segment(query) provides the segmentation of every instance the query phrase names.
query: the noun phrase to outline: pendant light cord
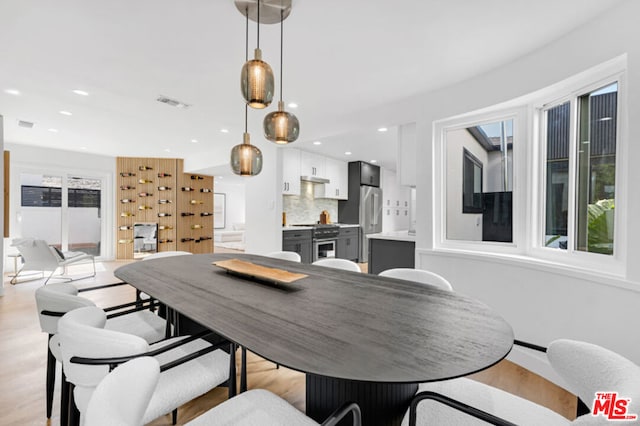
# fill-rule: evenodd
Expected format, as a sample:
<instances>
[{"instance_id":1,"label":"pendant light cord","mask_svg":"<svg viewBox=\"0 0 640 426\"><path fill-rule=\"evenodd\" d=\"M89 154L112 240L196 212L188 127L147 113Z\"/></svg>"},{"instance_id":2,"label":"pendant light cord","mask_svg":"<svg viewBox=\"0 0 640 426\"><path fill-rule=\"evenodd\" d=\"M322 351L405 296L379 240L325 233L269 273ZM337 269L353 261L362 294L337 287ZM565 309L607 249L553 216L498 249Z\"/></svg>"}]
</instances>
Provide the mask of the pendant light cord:
<instances>
[{"instance_id":1,"label":"pendant light cord","mask_svg":"<svg viewBox=\"0 0 640 426\"><path fill-rule=\"evenodd\" d=\"M245 32L245 62L249 61L248 60L248 52L249 48L248 45L249 27L248 6L245 10L246 21ZM248 106L246 102L245 103L245 132L243 133L247 133L248 124Z\"/></svg>"},{"instance_id":2,"label":"pendant light cord","mask_svg":"<svg viewBox=\"0 0 640 426\"><path fill-rule=\"evenodd\" d=\"M260 32L260 0L258 0L257 15L257 47L259 50Z\"/></svg>"},{"instance_id":3,"label":"pendant light cord","mask_svg":"<svg viewBox=\"0 0 640 426\"><path fill-rule=\"evenodd\" d=\"M283 93L283 9L281 9L281 23L280 27L281 32L280 37L280 102L282 102L283 96L282 91Z\"/></svg>"}]
</instances>

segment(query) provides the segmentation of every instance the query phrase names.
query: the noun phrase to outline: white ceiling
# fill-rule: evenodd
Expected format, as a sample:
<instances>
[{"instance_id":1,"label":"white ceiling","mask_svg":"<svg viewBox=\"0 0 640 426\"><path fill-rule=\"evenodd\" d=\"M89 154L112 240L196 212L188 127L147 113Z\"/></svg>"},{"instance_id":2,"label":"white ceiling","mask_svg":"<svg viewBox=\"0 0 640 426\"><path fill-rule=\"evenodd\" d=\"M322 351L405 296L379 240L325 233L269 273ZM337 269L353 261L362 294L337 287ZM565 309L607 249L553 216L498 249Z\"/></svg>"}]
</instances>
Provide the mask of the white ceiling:
<instances>
[{"instance_id":1,"label":"white ceiling","mask_svg":"<svg viewBox=\"0 0 640 426\"><path fill-rule=\"evenodd\" d=\"M5 116L5 141L115 156L119 155L210 159L210 166L224 171L231 146L242 142L244 107L239 88L239 75L244 59L244 19L231 0L13 0L0 1L0 114ZM301 135L295 146L345 160L377 160L384 166L395 170L396 126L410 120L414 113L393 111L394 123L372 118L366 113L420 93L446 86L505 64L540 47L592 19L621 0L409 0L399 1L363 0L294 0L293 10L285 23L284 101L301 105L294 112L301 121ZM264 58L279 76L279 25L261 26L261 46ZM255 145L270 144L261 135L262 117L277 107L275 101L267 111L249 110L249 129ZM185 111L154 101L161 94L193 105ZM35 122L33 130L17 127L17 119ZM255 23L250 24L250 50L255 45ZM84 98L71 92L77 88L91 93ZM20 96L4 93L7 88L20 90ZM391 129L385 133L376 132L382 125ZM72 111L72 117L59 114L60 110ZM324 143L318 147L311 144L316 139Z\"/></svg>"}]
</instances>

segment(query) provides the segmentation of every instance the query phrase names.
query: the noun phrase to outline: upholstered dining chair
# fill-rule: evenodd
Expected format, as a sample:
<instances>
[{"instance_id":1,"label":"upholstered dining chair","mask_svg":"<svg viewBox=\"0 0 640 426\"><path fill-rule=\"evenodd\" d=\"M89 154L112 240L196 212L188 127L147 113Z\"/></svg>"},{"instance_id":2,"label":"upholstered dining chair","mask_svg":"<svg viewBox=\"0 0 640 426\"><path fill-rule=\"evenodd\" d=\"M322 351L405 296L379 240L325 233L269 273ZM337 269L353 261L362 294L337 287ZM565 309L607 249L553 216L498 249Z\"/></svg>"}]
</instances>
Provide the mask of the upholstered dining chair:
<instances>
[{"instance_id":1,"label":"upholstered dining chair","mask_svg":"<svg viewBox=\"0 0 640 426\"><path fill-rule=\"evenodd\" d=\"M47 418L51 417L55 379L56 361L62 361L59 345L58 323L62 315L72 310L87 306L95 306L94 302L79 295L79 289L70 283L54 283L39 287L35 292L36 304L41 330L49 335L47 352L46 389L46 404ZM167 322L148 310L149 301L145 304L138 305L134 303L121 305L106 309L111 312L105 328L129 333L141 337L149 343L154 343L163 339L166 333ZM62 397L66 400L66 391L65 376L63 371ZM64 407L66 401L62 401ZM95 287L99 289L104 287Z\"/></svg>"},{"instance_id":2,"label":"upholstered dining chair","mask_svg":"<svg viewBox=\"0 0 640 426\"><path fill-rule=\"evenodd\" d=\"M132 426L140 425L153 390L161 374L158 363L154 358L142 357L119 366L99 383L89 401L84 426L109 426L113 425ZM245 392L222 403L186 424L192 426L226 425L231 426L255 425L268 426L293 425L319 425L281 398L266 390L257 389ZM322 424L326 426L336 425L339 421L352 412L353 426L361 426L360 407L354 403L347 403L332 413Z\"/></svg>"},{"instance_id":3,"label":"upholstered dining chair","mask_svg":"<svg viewBox=\"0 0 640 426\"><path fill-rule=\"evenodd\" d=\"M95 261L94 256L81 252L62 252L48 245L46 241L39 239L27 238L13 239L12 244L19 252L24 262L20 269L10 281L11 284L16 284L19 274L24 271L42 271L44 276L44 271L51 271L43 284L47 284L52 277L57 279L63 279L67 281L73 281L93 277L96 275ZM63 276L53 277L54 273L60 268L63 268L63 274L66 273L66 269L69 265L92 262L94 272L90 275L74 278Z\"/></svg>"},{"instance_id":4,"label":"upholstered dining chair","mask_svg":"<svg viewBox=\"0 0 640 426\"><path fill-rule=\"evenodd\" d=\"M346 259L332 258L318 260L312 263L313 265L326 267L331 268L338 269L355 272L361 272L361 270L357 263Z\"/></svg>"},{"instance_id":5,"label":"upholstered dining chair","mask_svg":"<svg viewBox=\"0 0 640 426\"><path fill-rule=\"evenodd\" d=\"M142 338L129 334L105 329L106 317L105 312L96 307L83 307L69 312L60 319L58 327L63 365L68 381L74 385L72 396L81 418L86 414L88 403L97 385L114 367L131 359L143 356L154 356L161 364L161 372L158 384L143 417L144 424L160 416L174 412L174 424L176 419L174 410L189 401L228 381L231 376L235 379L235 359L227 353L198 336L187 336L169 339L150 345ZM236 393L231 385L228 390L231 397Z\"/></svg>"},{"instance_id":6,"label":"upholstered dining chair","mask_svg":"<svg viewBox=\"0 0 640 426\"><path fill-rule=\"evenodd\" d=\"M547 408L496 388L465 378L459 378L446 381L420 384L409 411L403 420L402 425L470 425L491 423L497 425L550 425L582 425L611 424L603 417L594 416L594 413L585 414L572 421ZM620 398L631 398L626 412L640 415L640 367L622 356L599 346L584 342L562 339L551 342L546 351L551 366L568 384L569 390L575 394L584 402L590 405L594 402L597 392L617 392Z\"/></svg>"},{"instance_id":7,"label":"upholstered dining chair","mask_svg":"<svg viewBox=\"0 0 640 426\"><path fill-rule=\"evenodd\" d=\"M429 271L409 268L394 268L383 271L378 274L380 276L388 277L405 280L438 287L443 290L453 291L453 287L446 279L439 275Z\"/></svg>"},{"instance_id":8,"label":"upholstered dining chair","mask_svg":"<svg viewBox=\"0 0 640 426\"><path fill-rule=\"evenodd\" d=\"M292 261L295 262L301 262L301 257L297 252L287 251L277 251L269 253L265 256L275 258Z\"/></svg>"},{"instance_id":9,"label":"upholstered dining chair","mask_svg":"<svg viewBox=\"0 0 640 426\"><path fill-rule=\"evenodd\" d=\"M144 414L157 385L160 374L160 366L158 361L151 357L141 357L129 361L119 366L99 383L89 401L85 418L84 426L141 426Z\"/></svg>"}]
</instances>

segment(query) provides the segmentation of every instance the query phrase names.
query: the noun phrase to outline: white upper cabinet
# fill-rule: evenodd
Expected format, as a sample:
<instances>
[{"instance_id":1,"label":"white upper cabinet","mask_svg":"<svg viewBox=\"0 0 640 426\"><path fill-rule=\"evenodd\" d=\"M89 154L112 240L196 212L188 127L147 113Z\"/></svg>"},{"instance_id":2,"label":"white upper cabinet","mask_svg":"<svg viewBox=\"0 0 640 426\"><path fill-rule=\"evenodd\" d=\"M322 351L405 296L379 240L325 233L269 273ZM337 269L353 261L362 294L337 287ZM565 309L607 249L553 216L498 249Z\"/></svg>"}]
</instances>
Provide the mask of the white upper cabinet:
<instances>
[{"instance_id":1,"label":"white upper cabinet","mask_svg":"<svg viewBox=\"0 0 640 426\"><path fill-rule=\"evenodd\" d=\"M315 198L323 198L343 200L348 200L348 164L345 162L328 158L324 158L325 162L325 173L324 177L328 179L329 183L314 185L314 194Z\"/></svg>"},{"instance_id":2,"label":"white upper cabinet","mask_svg":"<svg viewBox=\"0 0 640 426\"><path fill-rule=\"evenodd\" d=\"M287 148L282 150L283 152L283 172L282 193L288 195L300 195L300 191L301 185L300 181L301 171L301 151L295 149Z\"/></svg>"},{"instance_id":3,"label":"white upper cabinet","mask_svg":"<svg viewBox=\"0 0 640 426\"><path fill-rule=\"evenodd\" d=\"M307 176L321 178L326 178L325 174L325 162L326 158L324 156L303 151L300 151L300 176Z\"/></svg>"}]
</instances>

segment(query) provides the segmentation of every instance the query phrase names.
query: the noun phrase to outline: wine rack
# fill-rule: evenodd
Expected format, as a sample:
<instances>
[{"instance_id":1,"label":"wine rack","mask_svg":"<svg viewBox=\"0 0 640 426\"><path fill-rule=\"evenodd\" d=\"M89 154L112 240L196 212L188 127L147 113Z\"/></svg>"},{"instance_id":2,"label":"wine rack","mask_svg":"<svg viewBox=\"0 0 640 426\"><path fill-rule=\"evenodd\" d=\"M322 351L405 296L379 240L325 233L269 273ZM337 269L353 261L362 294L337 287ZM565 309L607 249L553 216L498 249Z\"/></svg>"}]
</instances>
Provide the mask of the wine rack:
<instances>
[{"instance_id":1,"label":"wine rack","mask_svg":"<svg viewBox=\"0 0 640 426\"><path fill-rule=\"evenodd\" d=\"M183 159L117 157L116 162L116 189L117 216L116 221L116 253L118 259L134 259L134 223L157 223L157 251L183 250L195 253L213 253L213 177L183 172ZM183 217L182 213L193 213Z\"/></svg>"}]
</instances>

